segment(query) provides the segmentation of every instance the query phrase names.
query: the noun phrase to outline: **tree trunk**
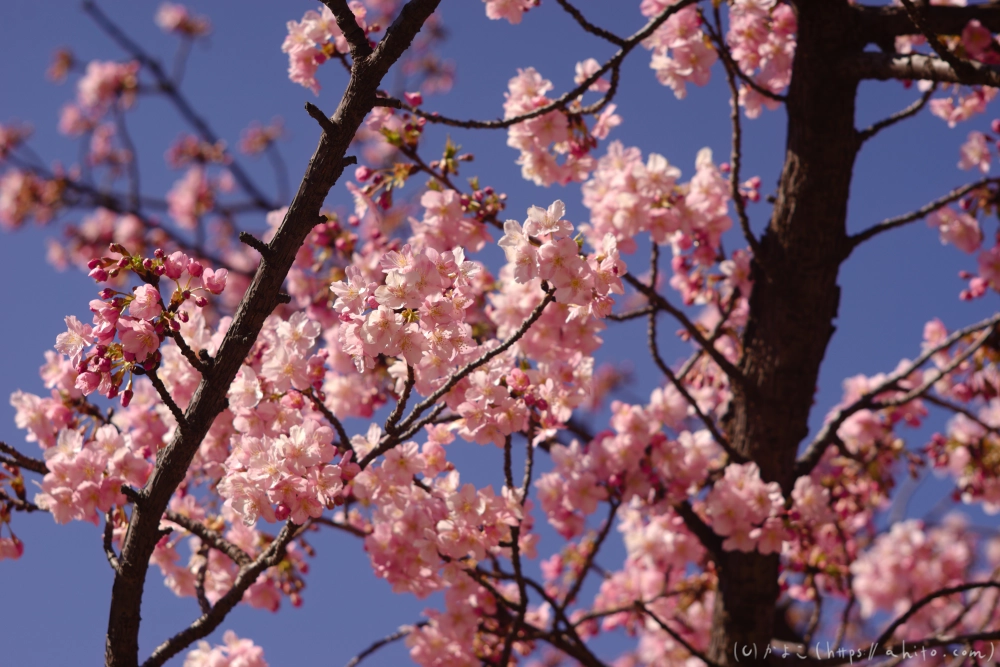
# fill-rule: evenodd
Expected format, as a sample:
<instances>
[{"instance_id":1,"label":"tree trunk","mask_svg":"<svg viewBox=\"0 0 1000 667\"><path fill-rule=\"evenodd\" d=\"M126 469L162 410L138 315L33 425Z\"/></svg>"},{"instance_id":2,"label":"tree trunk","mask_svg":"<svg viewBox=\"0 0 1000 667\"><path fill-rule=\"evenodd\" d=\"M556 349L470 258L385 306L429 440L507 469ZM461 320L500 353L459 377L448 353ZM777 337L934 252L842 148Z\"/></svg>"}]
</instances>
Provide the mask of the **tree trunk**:
<instances>
[{"instance_id":1,"label":"tree trunk","mask_svg":"<svg viewBox=\"0 0 1000 667\"><path fill-rule=\"evenodd\" d=\"M842 69L844 57L862 50L855 12L844 0L805 0L794 3L798 20L798 42L787 101L788 125L786 156L771 222L761 241L761 256L755 259L753 289L740 369L746 377L743 386L734 386L728 436L735 449L758 463L763 480L778 482L786 496L794 484L793 468L799 445L808 434L808 422L821 363L832 335L839 302L838 269L847 254L846 215L852 169L859 145L853 119L858 81ZM719 664L764 664L764 652L773 635L778 586L779 563L777 555L725 551L718 561L719 584L709 656Z\"/></svg>"}]
</instances>

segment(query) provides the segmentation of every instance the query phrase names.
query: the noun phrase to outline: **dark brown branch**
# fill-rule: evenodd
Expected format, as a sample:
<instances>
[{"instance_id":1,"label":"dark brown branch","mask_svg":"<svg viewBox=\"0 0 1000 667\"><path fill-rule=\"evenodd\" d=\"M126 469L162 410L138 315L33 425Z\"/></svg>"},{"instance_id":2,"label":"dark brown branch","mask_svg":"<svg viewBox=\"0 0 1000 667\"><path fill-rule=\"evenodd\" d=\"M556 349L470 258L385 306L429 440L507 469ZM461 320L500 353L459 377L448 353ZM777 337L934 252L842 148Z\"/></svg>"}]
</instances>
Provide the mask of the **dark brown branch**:
<instances>
[{"instance_id":1,"label":"dark brown branch","mask_svg":"<svg viewBox=\"0 0 1000 667\"><path fill-rule=\"evenodd\" d=\"M1000 67L991 66L970 62L967 70L960 73L945 61L939 58L922 54L889 54L878 52L863 52L846 61L845 65L852 75L860 79L889 80L920 80L971 85L984 85L1000 87Z\"/></svg>"},{"instance_id":2,"label":"dark brown branch","mask_svg":"<svg viewBox=\"0 0 1000 667\"><path fill-rule=\"evenodd\" d=\"M596 539L591 546L581 569L572 586L567 593L559 608L564 612L573 602L580 591L586 578L593 566L598 552L610 532L620 503L612 498L609 502L609 513Z\"/></svg>"},{"instance_id":3,"label":"dark brown branch","mask_svg":"<svg viewBox=\"0 0 1000 667\"><path fill-rule=\"evenodd\" d=\"M352 59L356 62L371 55L373 50L364 31L360 27L346 0L321 0L330 9L334 16L336 22L348 43L351 53Z\"/></svg>"},{"instance_id":4,"label":"dark brown branch","mask_svg":"<svg viewBox=\"0 0 1000 667\"><path fill-rule=\"evenodd\" d=\"M638 291L645 295L651 304L671 314L684 328L688 333L734 383L742 382L742 373L709 342L693 322L688 318L684 312L675 307L652 287L643 283L630 274L626 273L621 277Z\"/></svg>"},{"instance_id":5,"label":"dark brown branch","mask_svg":"<svg viewBox=\"0 0 1000 667\"><path fill-rule=\"evenodd\" d=\"M186 428L178 428L163 451L145 487L139 492L121 551L119 573L115 576L106 644L107 667L134 667L138 662L138 639L142 594L151 555L160 536L159 524L171 497L183 479L204 437L217 415L227 406L226 393L260 332L265 320L274 310L282 284L302 244L318 220L327 194L343 173L347 151L360 125L371 110L383 77L409 46L422 25L439 4L439 0L409 0L370 57L356 62L342 98L330 123L335 131L323 133L297 192L270 245L274 255L272 261L260 263L219 348L212 374L202 379L186 410ZM155 667L216 627L242 596L239 585L249 586L269 564L258 558L259 566L243 569L233 589L213 607L212 612L156 650L148 665ZM278 560L293 530L289 526L267 552Z\"/></svg>"},{"instance_id":6,"label":"dark brown branch","mask_svg":"<svg viewBox=\"0 0 1000 667\"><path fill-rule=\"evenodd\" d=\"M268 244L262 241L246 231L241 231L238 237L241 242L258 252L264 261L267 261L271 255L271 250Z\"/></svg>"},{"instance_id":7,"label":"dark brown branch","mask_svg":"<svg viewBox=\"0 0 1000 667\"><path fill-rule=\"evenodd\" d=\"M984 178L979 181L960 187L914 211L901 216L887 219L863 231L848 237L852 248L881 233L892 230L923 218L974 191L992 184L1000 183L1000 179L994 178Z\"/></svg>"},{"instance_id":8,"label":"dark brown branch","mask_svg":"<svg viewBox=\"0 0 1000 667\"><path fill-rule=\"evenodd\" d=\"M22 454L12 446L0 441L0 451L10 456L18 466L39 474L44 475L49 472L46 464L44 461L26 456Z\"/></svg>"},{"instance_id":9,"label":"dark brown branch","mask_svg":"<svg viewBox=\"0 0 1000 667\"><path fill-rule=\"evenodd\" d=\"M325 133L336 134L337 128L327 115L315 105L309 102L305 102L305 108L308 114L317 121L320 126Z\"/></svg>"},{"instance_id":10,"label":"dark brown branch","mask_svg":"<svg viewBox=\"0 0 1000 667\"><path fill-rule=\"evenodd\" d=\"M340 421L324 403L319 398L314 392L312 388L308 388L303 394L310 399L314 406L334 427L340 439L340 449L345 451L354 449L344 427Z\"/></svg>"},{"instance_id":11,"label":"dark brown branch","mask_svg":"<svg viewBox=\"0 0 1000 667\"><path fill-rule=\"evenodd\" d=\"M742 232L759 267L762 255L758 241L752 231L746 208L746 201L739 190L742 153L742 136L739 101L739 92L735 80L735 73L739 68L730 64L732 58L728 56L728 50L721 37L721 19L719 7L716 3L713 7L716 28L713 32L716 52L722 57L725 67L726 77L731 96L731 104L730 117L732 130L731 138L730 179L730 194L735 207Z\"/></svg>"},{"instance_id":12,"label":"dark brown branch","mask_svg":"<svg viewBox=\"0 0 1000 667\"><path fill-rule=\"evenodd\" d=\"M651 355L656 365L690 406L714 438L729 456L731 461L742 463L745 459L732 448L727 438L720 432L712 419L702 411L697 402L677 376L664 361L659 350L657 337L657 320L658 312L654 310L648 314L647 340ZM651 283L655 284L658 272L659 245L654 242L651 249Z\"/></svg>"},{"instance_id":13,"label":"dark brown branch","mask_svg":"<svg viewBox=\"0 0 1000 667\"><path fill-rule=\"evenodd\" d=\"M511 118L486 121L453 119L419 109L403 103L402 108L417 116L424 118L429 122L470 129L502 129L527 120L541 116L556 110L564 110L581 96L606 73L619 67L626 56L670 17L686 7L696 4L702 0L683 0L668 8L652 19L640 30L625 40L619 51L595 72L575 88L564 94L549 104L526 113ZM586 108L584 112L592 113L594 111Z\"/></svg>"},{"instance_id":14,"label":"dark brown branch","mask_svg":"<svg viewBox=\"0 0 1000 667\"><path fill-rule=\"evenodd\" d=\"M242 568L250 566L253 559L239 547L225 539L221 534L199 522L179 513L169 510L163 514L165 519L180 526L185 530L191 533L213 548L225 554L235 563Z\"/></svg>"},{"instance_id":15,"label":"dark brown branch","mask_svg":"<svg viewBox=\"0 0 1000 667\"><path fill-rule=\"evenodd\" d=\"M719 665L711 660L702 652L696 649L679 634L673 630L662 620L650 610L642 602L637 600L634 607L639 611L648 616L665 632L673 639L680 644L693 656L704 662L711 667L719 667Z\"/></svg>"},{"instance_id":16,"label":"dark brown branch","mask_svg":"<svg viewBox=\"0 0 1000 667\"><path fill-rule=\"evenodd\" d=\"M569 14L573 17L576 22L587 32L606 40L618 46L625 46L626 42L624 39L604 29L589 22L578 9L567 0L556 0L559 5Z\"/></svg>"},{"instance_id":17,"label":"dark brown branch","mask_svg":"<svg viewBox=\"0 0 1000 667\"><path fill-rule=\"evenodd\" d=\"M376 641L363 651L355 656L347 663L345 667L355 667L365 659L387 644L390 644L406 637L416 629L427 625L427 621L422 621L413 625L401 626L396 632Z\"/></svg>"},{"instance_id":18,"label":"dark brown branch","mask_svg":"<svg viewBox=\"0 0 1000 667\"><path fill-rule=\"evenodd\" d=\"M411 365L406 363L407 375L402 392L393 410L388 417L385 423L385 429L386 433L394 433L397 425L405 409L414 385L415 381L414 369Z\"/></svg>"},{"instance_id":19,"label":"dark brown branch","mask_svg":"<svg viewBox=\"0 0 1000 667\"><path fill-rule=\"evenodd\" d=\"M245 592L259 577L265 570L278 564L284 559L288 544L298 532L298 526L288 521L279 534L263 553L258 556L250 565L241 568L230 590L212 606L210 612L204 613L187 628L169 639L155 649L149 659L144 662L142 667L159 667L172 657L186 648L194 642L207 636L223 621L228 614L242 599Z\"/></svg>"},{"instance_id":20,"label":"dark brown branch","mask_svg":"<svg viewBox=\"0 0 1000 667\"><path fill-rule=\"evenodd\" d=\"M202 559L197 568L196 573L195 591L200 610L203 614L207 614L211 612L212 605L207 598L205 590L205 581L208 569L208 562L210 551L210 547L208 543L203 543L199 549L198 554Z\"/></svg>"},{"instance_id":21,"label":"dark brown branch","mask_svg":"<svg viewBox=\"0 0 1000 667\"><path fill-rule=\"evenodd\" d=\"M925 392L936 382L970 356L983 345L1000 321L1000 315L996 315L988 319L956 331L938 344L927 349L910 364L906 367L889 375L881 384L865 393L850 405L838 409L795 463L795 476L799 477L810 473L822 457L829 445L834 443L839 429L850 416L865 408L878 409L900 405L916 398ZM908 392L898 399L888 401L876 402L875 397L897 386L900 381L921 367L935 354L950 347L966 336L985 330L985 332L960 355L928 381Z\"/></svg>"},{"instance_id":22,"label":"dark brown branch","mask_svg":"<svg viewBox=\"0 0 1000 667\"><path fill-rule=\"evenodd\" d=\"M418 420L423 413L446 394L465 377L478 368L504 352L516 343L542 315L546 306L554 300L554 290L546 292L545 296L519 328L514 332L501 344L485 353L477 359L469 363L451 375L445 383L429 396L415 406L409 415L399 425L398 432L405 432ZM363 469L379 456L390 449L405 435L399 435L387 434L382 443L361 460L360 465Z\"/></svg>"},{"instance_id":23,"label":"dark brown branch","mask_svg":"<svg viewBox=\"0 0 1000 667\"><path fill-rule=\"evenodd\" d=\"M160 398L170 411L177 423L178 430L184 430L187 425L187 420L184 413L176 403L164 384L157 374L155 369L145 372Z\"/></svg>"},{"instance_id":24,"label":"dark brown branch","mask_svg":"<svg viewBox=\"0 0 1000 667\"><path fill-rule=\"evenodd\" d=\"M978 4L967 6L944 6L926 5L922 8L924 20L929 29L936 35L960 35L970 20L978 20L992 32L1000 32L1000 6L993 4ZM898 6L858 6L854 9L861 17L861 32L864 40L868 43L877 43L891 42L895 37L915 34L915 28L905 8Z\"/></svg>"},{"instance_id":25,"label":"dark brown branch","mask_svg":"<svg viewBox=\"0 0 1000 667\"><path fill-rule=\"evenodd\" d=\"M334 521L325 517L320 517L312 519L313 523L324 525L349 533L358 537L364 538L368 536L368 533L349 524Z\"/></svg>"},{"instance_id":26,"label":"dark brown branch","mask_svg":"<svg viewBox=\"0 0 1000 667\"><path fill-rule=\"evenodd\" d=\"M867 141L879 132L900 122L916 115L925 107L936 90L936 86L933 86L926 91L915 101L905 108L884 119L880 120L858 133L858 138L860 142Z\"/></svg>"},{"instance_id":27,"label":"dark brown branch","mask_svg":"<svg viewBox=\"0 0 1000 667\"><path fill-rule=\"evenodd\" d=\"M108 561L113 571L117 574L119 567L119 562L113 547L113 515L111 510L105 514L105 524L103 532L103 548Z\"/></svg>"}]
</instances>

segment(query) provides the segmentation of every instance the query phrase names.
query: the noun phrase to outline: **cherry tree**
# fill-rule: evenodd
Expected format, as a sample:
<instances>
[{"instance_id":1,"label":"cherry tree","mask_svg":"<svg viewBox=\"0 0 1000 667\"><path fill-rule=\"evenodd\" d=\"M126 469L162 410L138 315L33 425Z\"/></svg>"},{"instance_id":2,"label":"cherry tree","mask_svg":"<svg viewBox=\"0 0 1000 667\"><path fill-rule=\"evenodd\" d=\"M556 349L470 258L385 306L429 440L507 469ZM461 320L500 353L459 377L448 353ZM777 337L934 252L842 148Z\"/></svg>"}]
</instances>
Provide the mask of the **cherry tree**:
<instances>
[{"instance_id":1,"label":"cherry tree","mask_svg":"<svg viewBox=\"0 0 1000 667\"><path fill-rule=\"evenodd\" d=\"M77 164L52 166L33 152L27 124L0 124L0 226L71 223L49 252L53 263L81 268L97 286L89 324L69 313L40 372L48 395L18 391L10 398L28 446L0 443L0 559L30 558L31 544L16 533L29 521L90 521L114 575L106 643L107 666L161 665L181 654L187 667L266 665L263 649L228 629L222 646L204 642L239 604L271 611L305 602L308 569L325 563L308 539L318 531L340 531L399 595L438 595L442 604L359 654L351 664L400 639L417 665L759 665L786 659L816 667L852 663L986 664L1000 635L1000 541L980 536L959 519L879 521L905 476L945 475L956 503L1000 512L1000 314L952 331L936 319L899 346L905 361L876 375L848 377L836 406L815 405L816 388L840 306L839 271L854 250L874 237L923 221L969 259L961 300L991 299L1000 288L1000 247L980 226L1000 207L1000 179L983 177L854 234L845 226L852 171L864 143L925 110L947 123L975 126L957 152L961 169L988 174L1000 127L985 114L1000 85L1000 7L953 1L866 6L843 0L645 0L621 5L636 15L635 31L624 37L594 23L569 0L555 0L568 25L617 48L611 59L579 61L573 88L559 92L540 70L523 67L510 80L500 120L452 119L435 111L431 94L450 88L451 70L436 54L449 4L438 0L329 0L290 14L284 45L292 81L317 94L321 81L347 80L334 112L305 104L318 144L293 195L281 178L280 123L247 127L232 152L184 93L181 81L191 47L211 31L209 20L173 3L160 6L155 22L180 41L171 70L94 3L84 9L127 58L82 63L69 51L58 52L49 75L76 78L75 98L61 110L59 130L84 148ZM667 157L614 140L617 92L624 85L667 85L678 99L716 76L731 93L731 152L724 160L703 149L688 180ZM161 197L143 190L128 125L146 95L166 98L191 130L168 146L166 160L183 174ZM505 132L523 179L565 194L538 189L535 201L511 202L502 183L483 183L456 142L435 145L423 136L435 124L466 132ZM648 346L634 360L653 364L663 379L647 397L623 396L623 375L594 363L605 337L634 321L646 323ZM761 178L743 173L742 135L756 118L782 109L788 118L785 159L775 195L761 197ZM192 598L193 621L141 657L138 637L144 588L151 569L176 596ZM855 116L858 87L866 80L905 82L913 104L861 130ZM480 446L503 452L491 484L476 486L449 458L449 450ZM539 0L483 0L487 17L516 24L528 20ZM664 359L664 320L694 349L680 365ZM262 186L240 164L262 154L279 166L274 186ZM621 67L627 59L648 59L657 81L624 82ZM352 193L356 211L341 216L324 206L334 185ZM581 197L590 218L572 223L558 197ZM628 649L611 657L594 642L613 633L629 638ZM929 423L937 432L926 442L905 442L905 429ZM599 561L603 547L620 538L625 559ZM755 233L749 210L769 207L765 230ZM407 86L395 92L386 75L397 66Z\"/></svg>"}]
</instances>

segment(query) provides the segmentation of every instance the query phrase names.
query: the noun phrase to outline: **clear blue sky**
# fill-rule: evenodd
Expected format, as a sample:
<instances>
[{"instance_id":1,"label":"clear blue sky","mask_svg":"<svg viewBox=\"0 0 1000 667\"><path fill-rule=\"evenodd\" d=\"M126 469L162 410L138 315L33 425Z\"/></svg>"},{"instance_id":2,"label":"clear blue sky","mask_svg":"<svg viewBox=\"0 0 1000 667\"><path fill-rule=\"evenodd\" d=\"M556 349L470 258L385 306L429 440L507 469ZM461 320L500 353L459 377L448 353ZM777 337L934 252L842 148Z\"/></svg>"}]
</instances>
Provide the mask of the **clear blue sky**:
<instances>
[{"instance_id":1,"label":"clear blue sky","mask_svg":"<svg viewBox=\"0 0 1000 667\"><path fill-rule=\"evenodd\" d=\"M973 304L960 303L958 270L974 268L974 260L951 248L942 248L934 231L919 223L880 237L860 248L843 267L840 316L822 375L813 426L837 399L844 376L892 370L900 359L916 355L924 322L937 315L952 329L996 310L995 294ZM23 560L0 562L0 666L36 667L101 663L112 575L101 549L99 531L87 523L58 526L45 514L15 518L15 528L27 547ZM211 17L215 28L208 45L195 48L185 83L186 92L231 146L249 121L283 116L291 138L281 146L295 184L317 141L318 129L301 109L307 99L332 113L346 77L335 65L320 70L320 98L286 79L287 58L280 50L287 20L298 19L315 2L193 1L190 7ZM213 640L228 628L263 645L271 665L341 665L370 642L417 618L428 603L392 594L385 583L375 579L358 541L339 534L314 538L319 555L308 578L304 607L273 614L241 608L231 614ZM588 57L607 58L610 48L582 31L549 0L528 14L520 27L487 20L479 0L443 0L440 10L451 33L443 52L458 63L456 86L449 96L429 98L425 106L457 117L499 117L507 80L521 67L535 66L561 90L572 84L573 64ZM44 393L37 371L68 313L87 317L87 303L97 292L92 282L78 272L55 273L45 263L45 237L58 234L58 228L28 228L0 237L0 306L5 324L0 335L0 438L37 456L34 444L24 444L5 398L16 389ZM0 9L0 123L19 118L35 125L34 149L47 159L75 160L76 147L55 132L59 108L74 95L71 87L48 84L43 75L55 47L70 46L81 59L120 59L124 56L97 31L74 0L5 0ZM957 170L958 147L970 129L987 129L991 114L954 129L926 114L880 136L864 148L856 167L849 222L852 231L912 209L975 177ZM729 153L728 99L719 70L709 88L693 88L684 102L656 83L645 51L636 51L624 67L618 104L624 123L611 137L664 155L690 176L697 150L709 145L721 162ZM508 195L510 217L523 218L527 206L565 199L571 221L585 220L578 186L544 190L522 180L504 133L456 131L451 136L477 157L469 172ZM130 122L141 156L145 191L160 197L177 177L162 162L163 151L184 126L161 100L142 99ZM147 582L141 638L143 655L197 616L196 602L169 594L154 567ZM774 190L784 153L784 116L780 110L745 124L745 176L761 175L764 195ZM151 23L158 3L103 0L101 6L153 52L170 59L175 44ZM908 104L914 96L895 83L862 85L857 123L863 126ZM576 3L592 20L625 35L643 24L636 1L582 0ZM456 442L448 455L471 463L476 482L501 484L494 451ZM602 359L623 359L626 350L645 349L641 325L607 332ZM646 357L638 356L635 393L643 397L658 379L649 374ZM399 646L370 658L370 665L399 665L406 652ZM914 511L924 509L946 491L939 483L915 502ZM770 207L762 203L751 208L756 230L762 229ZM426 139L427 155L435 156L445 132L434 130ZM680 359L688 349L678 341L664 346L668 359ZM331 194L328 204L346 206L351 200L341 185ZM250 170L268 183L268 164L248 161ZM606 567L617 567L618 549L601 560ZM541 545L546 556L557 545L550 535ZM910 444L923 445L925 432L915 433ZM629 259L635 266L646 265L642 255Z\"/></svg>"}]
</instances>

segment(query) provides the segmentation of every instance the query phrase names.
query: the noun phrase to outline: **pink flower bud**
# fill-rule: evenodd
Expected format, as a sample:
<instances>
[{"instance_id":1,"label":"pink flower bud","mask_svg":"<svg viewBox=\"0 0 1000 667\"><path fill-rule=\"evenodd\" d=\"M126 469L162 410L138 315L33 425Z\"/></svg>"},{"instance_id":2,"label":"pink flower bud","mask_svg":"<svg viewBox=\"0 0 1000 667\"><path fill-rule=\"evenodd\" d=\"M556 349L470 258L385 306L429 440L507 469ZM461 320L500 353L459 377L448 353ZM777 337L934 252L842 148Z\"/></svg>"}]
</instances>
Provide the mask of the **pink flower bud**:
<instances>
[{"instance_id":1,"label":"pink flower bud","mask_svg":"<svg viewBox=\"0 0 1000 667\"><path fill-rule=\"evenodd\" d=\"M93 278L98 282L103 282L108 280L109 276L108 272L102 268L98 267L90 271L88 275Z\"/></svg>"},{"instance_id":2,"label":"pink flower bud","mask_svg":"<svg viewBox=\"0 0 1000 667\"><path fill-rule=\"evenodd\" d=\"M415 107L422 105L423 99L422 95L419 91L417 92L404 92L404 98L409 105Z\"/></svg>"},{"instance_id":3,"label":"pink flower bud","mask_svg":"<svg viewBox=\"0 0 1000 667\"><path fill-rule=\"evenodd\" d=\"M202 275L204 268L199 262L193 260L187 265L187 270L190 275L194 277L199 277Z\"/></svg>"}]
</instances>

